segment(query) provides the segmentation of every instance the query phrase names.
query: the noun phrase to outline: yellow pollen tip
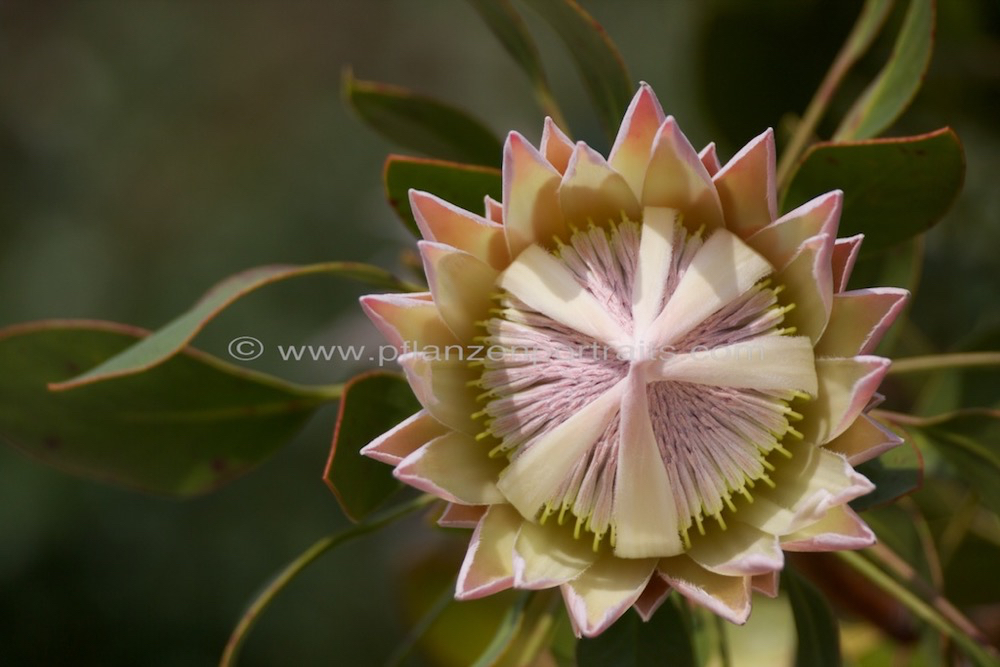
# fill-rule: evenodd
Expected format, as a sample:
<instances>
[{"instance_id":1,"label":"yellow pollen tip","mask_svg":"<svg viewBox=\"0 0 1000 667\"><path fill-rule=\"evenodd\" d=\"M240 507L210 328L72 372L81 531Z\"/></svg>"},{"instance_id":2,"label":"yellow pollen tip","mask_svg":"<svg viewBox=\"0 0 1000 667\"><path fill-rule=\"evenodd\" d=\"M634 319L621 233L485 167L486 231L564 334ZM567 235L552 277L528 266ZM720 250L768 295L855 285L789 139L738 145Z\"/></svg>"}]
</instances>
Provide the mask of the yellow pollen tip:
<instances>
[{"instance_id":1,"label":"yellow pollen tip","mask_svg":"<svg viewBox=\"0 0 1000 667\"><path fill-rule=\"evenodd\" d=\"M803 419L805 417L800 413L795 411L788 408L785 413L788 418L798 421Z\"/></svg>"},{"instance_id":2,"label":"yellow pollen tip","mask_svg":"<svg viewBox=\"0 0 1000 667\"><path fill-rule=\"evenodd\" d=\"M797 439L802 440L804 439L804 435L796 429L790 426L789 426L786 433L791 435Z\"/></svg>"},{"instance_id":3,"label":"yellow pollen tip","mask_svg":"<svg viewBox=\"0 0 1000 667\"><path fill-rule=\"evenodd\" d=\"M722 530L726 530L727 526L720 512L716 512L713 517L716 521Z\"/></svg>"},{"instance_id":4,"label":"yellow pollen tip","mask_svg":"<svg viewBox=\"0 0 1000 667\"><path fill-rule=\"evenodd\" d=\"M723 497L724 502L730 511L735 512L738 510L732 501L730 494L726 493Z\"/></svg>"},{"instance_id":5,"label":"yellow pollen tip","mask_svg":"<svg viewBox=\"0 0 1000 667\"><path fill-rule=\"evenodd\" d=\"M763 467L769 471L773 472L775 470L775 466L765 459L761 459L761 463Z\"/></svg>"},{"instance_id":6,"label":"yellow pollen tip","mask_svg":"<svg viewBox=\"0 0 1000 667\"><path fill-rule=\"evenodd\" d=\"M812 398L810 394L797 390L792 390L791 393L793 397L798 398L804 400L809 400Z\"/></svg>"},{"instance_id":7,"label":"yellow pollen tip","mask_svg":"<svg viewBox=\"0 0 1000 667\"><path fill-rule=\"evenodd\" d=\"M745 487L740 487L739 491L743 497L747 499L748 503L753 503L753 496L748 491Z\"/></svg>"},{"instance_id":8,"label":"yellow pollen tip","mask_svg":"<svg viewBox=\"0 0 1000 667\"><path fill-rule=\"evenodd\" d=\"M685 550L690 549L692 545L689 535L689 527L685 528L681 531L681 537Z\"/></svg>"},{"instance_id":9,"label":"yellow pollen tip","mask_svg":"<svg viewBox=\"0 0 1000 667\"><path fill-rule=\"evenodd\" d=\"M600 543L603 537L603 533L599 534L595 533L594 536L592 546L593 550L596 554L599 550Z\"/></svg>"},{"instance_id":10,"label":"yellow pollen tip","mask_svg":"<svg viewBox=\"0 0 1000 667\"><path fill-rule=\"evenodd\" d=\"M773 448L787 458L792 458L792 453L781 445L779 444Z\"/></svg>"},{"instance_id":11,"label":"yellow pollen tip","mask_svg":"<svg viewBox=\"0 0 1000 667\"><path fill-rule=\"evenodd\" d=\"M542 513L539 521L540 525L544 525L548 519L554 512L551 502L547 502Z\"/></svg>"},{"instance_id":12,"label":"yellow pollen tip","mask_svg":"<svg viewBox=\"0 0 1000 667\"><path fill-rule=\"evenodd\" d=\"M491 458L498 458L504 454L504 445L500 444L491 450L488 455ZM487 431L476 436L476 440L482 440L490 435Z\"/></svg>"},{"instance_id":13,"label":"yellow pollen tip","mask_svg":"<svg viewBox=\"0 0 1000 667\"><path fill-rule=\"evenodd\" d=\"M702 522L702 517L700 512L694 516L694 517L699 534L705 535L705 531L704 526Z\"/></svg>"},{"instance_id":14,"label":"yellow pollen tip","mask_svg":"<svg viewBox=\"0 0 1000 667\"><path fill-rule=\"evenodd\" d=\"M561 507L557 520L558 525L563 525L564 523L566 513L569 508L569 503L564 502Z\"/></svg>"},{"instance_id":15,"label":"yellow pollen tip","mask_svg":"<svg viewBox=\"0 0 1000 667\"><path fill-rule=\"evenodd\" d=\"M574 529L574 539L579 539L582 526L584 521L583 517L577 517L576 523Z\"/></svg>"},{"instance_id":16,"label":"yellow pollen tip","mask_svg":"<svg viewBox=\"0 0 1000 667\"><path fill-rule=\"evenodd\" d=\"M786 289L786 285L782 284L777 286L772 289L772 293L776 296L782 292Z\"/></svg>"},{"instance_id":17,"label":"yellow pollen tip","mask_svg":"<svg viewBox=\"0 0 1000 667\"><path fill-rule=\"evenodd\" d=\"M776 486L774 482L765 474L758 478L763 481L771 488L776 488Z\"/></svg>"}]
</instances>

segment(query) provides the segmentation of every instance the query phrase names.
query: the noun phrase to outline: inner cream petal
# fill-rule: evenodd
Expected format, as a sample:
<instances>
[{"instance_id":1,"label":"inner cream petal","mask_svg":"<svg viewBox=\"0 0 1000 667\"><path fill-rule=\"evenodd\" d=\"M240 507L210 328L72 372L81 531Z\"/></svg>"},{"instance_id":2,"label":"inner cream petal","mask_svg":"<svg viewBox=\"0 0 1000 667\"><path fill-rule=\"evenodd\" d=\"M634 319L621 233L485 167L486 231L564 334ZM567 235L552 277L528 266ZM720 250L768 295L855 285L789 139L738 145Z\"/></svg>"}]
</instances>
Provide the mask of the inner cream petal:
<instances>
[{"instance_id":1,"label":"inner cream petal","mask_svg":"<svg viewBox=\"0 0 1000 667\"><path fill-rule=\"evenodd\" d=\"M569 270L553 256L537 245L525 249L500 277L498 284L532 308L558 322L590 337L612 346L621 346L627 337L621 327L608 316L607 311L591 294L580 285Z\"/></svg>"}]
</instances>

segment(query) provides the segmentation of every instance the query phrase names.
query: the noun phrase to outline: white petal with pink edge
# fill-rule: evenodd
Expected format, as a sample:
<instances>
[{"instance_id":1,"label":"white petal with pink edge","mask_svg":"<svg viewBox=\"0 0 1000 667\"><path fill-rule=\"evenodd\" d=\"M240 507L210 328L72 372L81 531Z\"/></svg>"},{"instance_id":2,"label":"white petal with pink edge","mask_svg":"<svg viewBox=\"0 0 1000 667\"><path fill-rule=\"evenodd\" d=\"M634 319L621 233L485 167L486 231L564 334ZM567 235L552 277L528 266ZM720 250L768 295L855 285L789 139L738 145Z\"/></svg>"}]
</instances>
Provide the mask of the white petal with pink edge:
<instances>
[{"instance_id":1,"label":"white petal with pink edge","mask_svg":"<svg viewBox=\"0 0 1000 667\"><path fill-rule=\"evenodd\" d=\"M394 476L406 484L451 502L469 505L485 505L505 502L504 498L495 485L505 461L489 457L487 446L468 435L453 431L430 441L405 458L394 470Z\"/></svg>"},{"instance_id":2,"label":"white petal with pink edge","mask_svg":"<svg viewBox=\"0 0 1000 667\"><path fill-rule=\"evenodd\" d=\"M514 579L513 566L513 548L517 533L522 522L520 515L510 505L491 505L477 526L472 537L456 583L456 600L468 600L483 597L512 587Z\"/></svg>"},{"instance_id":3,"label":"white petal with pink edge","mask_svg":"<svg viewBox=\"0 0 1000 667\"><path fill-rule=\"evenodd\" d=\"M476 321L487 320L498 272L484 262L467 253L447 245L421 240L418 244L433 297L443 320L460 341L468 342L477 334Z\"/></svg>"},{"instance_id":4,"label":"white petal with pink edge","mask_svg":"<svg viewBox=\"0 0 1000 667\"><path fill-rule=\"evenodd\" d=\"M473 529L478 525L488 508L487 506L472 506L453 503L448 503L441 515L437 520L438 525L445 528Z\"/></svg>"},{"instance_id":5,"label":"white petal with pink edge","mask_svg":"<svg viewBox=\"0 0 1000 667\"><path fill-rule=\"evenodd\" d=\"M822 552L860 549L872 546L876 541L876 536L863 520L849 507L845 505L831 508L822 519L796 532L782 538L782 549L794 552Z\"/></svg>"},{"instance_id":6,"label":"white petal with pink edge","mask_svg":"<svg viewBox=\"0 0 1000 667\"><path fill-rule=\"evenodd\" d=\"M751 585L753 590L762 594L770 598L777 598L779 591L780 572L775 571L764 574L752 576Z\"/></svg>"},{"instance_id":7,"label":"white petal with pink edge","mask_svg":"<svg viewBox=\"0 0 1000 667\"><path fill-rule=\"evenodd\" d=\"M562 175L519 133L513 132L508 135L504 149L502 174L503 184L503 220L511 256L516 257L525 248L534 243L550 245L554 237L564 238L568 230L563 220L559 205L558 190Z\"/></svg>"},{"instance_id":8,"label":"white petal with pink edge","mask_svg":"<svg viewBox=\"0 0 1000 667\"><path fill-rule=\"evenodd\" d=\"M637 199L620 173L611 168L602 156L584 143L578 142L571 157L559 189L560 207L565 223L571 228L583 228L590 224L605 226L609 223L616 223L624 218L636 221L640 218L641 210Z\"/></svg>"},{"instance_id":9,"label":"white petal with pink edge","mask_svg":"<svg viewBox=\"0 0 1000 667\"><path fill-rule=\"evenodd\" d=\"M644 590L657 565L657 559L625 559L604 555L578 577L561 587L574 631L577 636L594 637L609 627L637 601Z\"/></svg>"},{"instance_id":10,"label":"white petal with pink edge","mask_svg":"<svg viewBox=\"0 0 1000 667\"><path fill-rule=\"evenodd\" d=\"M533 590L549 588L563 584L575 578L594 563L598 556L588 539L575 539L571 526L541 525L528 522L524 522L515 542L514 555L515 588Z\"/></svg>"},{"instance_id":11,"label":"white petal with pink edge","mask_svg":"<svg viewBox=\"0 0 1000 667\"><path fill-rule=\"evenodd\" d=\"M782 269L790 262L805 241L813 237L825 234L834 239L836 235L842 209L843 191L835 190L812 200L793 210L749 237L746 242L767 258L776 269Z\"/></svg>"},{"instance_id":12,"label":"white petal with pink edge","mask_svg":"<svg viewBox=\"0 0 1000 667\"><path fill-rule=\"evenodd\" d=\"M416 293L412 294L391 294L369 295L360 298L362 309L387 340L399 350L413 351L430 345L443 346L457 344L458 340L442 319L430 293Z\"/></svg>"},{"instance_id":13,"label":"white petal with pink edge","mask_svg":"<svg viewBox=\"0 0 1000 667\"><path fill-rule=\"evenodd\" d=\"M655 570L642 593L633 606L644 622L648 622L656 611L667 599L672 589L663 576Z\"/></svg>"},{"instance_id":14,"label":"white petal with pink edge","mask_svg":"<svg viewBox=\"0 0 1000 667\"><path fill-rule=\"evenodd\" d=\"M636 198L641 197L643 185L649 161L654 138L665 118L662 108L651 88L643 82L628 107L617 136L609 155L609 164L624 177Z\"/></svg>"},{"instance_id":15,"label":"white petal with pink edge","mask_svg":"<svg viewBox=\"0 0 1000 667\"><path fill-rule=\"evenodd\" d=\"M862 414L841 434L823 446L827 449L845 456L852 465L858 465L872 459L893 448L903 443L903 439L881 424L867 415Z\"/></svg>"},{"instance_id":16,"label":"white petal with pink edge","mask_svg":"<svg viewBox=\"0 0 1000 667\"><path fill-rule=\"evenodd\" d=\"M705 569L686 556L678 556L660 561L658 568L672 587L689 600L736 624L744 624L749 617L751 606L750 576L731 576L716 574Z\"/></svg>"},{"instance_id":17,"label":"white petal with pink edge","mask_svg":"<svg viewBox=\"0 0 1000 667\"><path fill-rule=\"evenodd\" d=\"M863 241L864 235L860 234L854 236L836 239L831 259L833 284L835 292L841 292L845 291Z\"/></svg>"},{"instance_id":18,"label":"white petal with pink edge","mask_svg":"<svg viewBox=\"0 0 1000 667\"><path fill-rule=\"evenodd\" d=\"M678 127L673 117L668 117L659 130L655 138L642 192L642 205L675 208L682 212L685 225L692 232L703 226L709 230L724 228L723 210L712 178L693 147Z\"/></svg>"},{"instance_id":19,"label":"white petal with pink edge","mask_svg":"<svg viewBox=\"0 0 1000 667\"><path fill-rule=\"evenodd\" d=\"M392 465L396 465L426 443L448 432L448 428L435 419L425 410L421 410L416 413L374 440L360 450L361 455Z\"/></svg>"},{"instance_id":20,"label":"white petal with pink edge","mask_svg":"<svg viewBox=\"0 0 1000 667\"><path fill-rule=\"evenodd\" d=\"M830 356L845 357L872 352L906 304L910 293L906 290L895 288L871 288L834 294L829 324L816 345L816 356Z\"/></svg>"},{"instance_id":21,"label":"white petal with pink edge","mask_svg":"<svg viewBox=\"0 0 1000 667\"><path fill-rule=\"evenodd\" d=\"M452 429L474 436L483 430L480 424L473 420L471 415L480 409L473 392L469 390L468 383L477 379L477 375L469 366L468 362L457 358L434 358L422 352L402 354L398 360L406 375L409 384L419 402L435 419Z\"/></svg>"},{"instance_id":22,"label":"white petal with pink edge","mask_svg":"<svg viewBox=\"0 0 1000 667\"><path fill-rule=\"evenodd\" d=\"M783 324L795 328L798 334L808 336L814 343L819 340L828 323L833 298L832 277L830 259L835 239L832 235L822 234L805 241L788 264L774 275L776 284L784 286L783 300L794 304L794 308L786 313Z\"/></svg>"},{"instance_id":23,"label":"white petal with pink edge","mask_svg":"<svg viewBox=\"0 0 1000 667\"><path fill-rule=\"evenodd\" d=\"M817 358L816 366L819 389L816 399L801 406L800 412L807 418L801 423L801 429L807 441L823 445L846 431L866 407L875 393L890 365L889 360L873 356L857 356L845 358Z\"/></svg>"},{"instance_id":24,"label":"white petal with pink edge","mask_svg":"<svg viewBox=\"0 0 1000 667\"><path fill-rule=\"evenodd\" d=\"M830 508L845 504L872 491L875 487L868 479L855 471L843 456L803 442L793 450L793 457L771 474L776 488L764 490L758 485L753 502L739 509L739 520L773 535L783 536L799 531L823 518Z\"/></svg>"},{"instance_id":25,"label":"white petal with pink edge","mask_svg":"<svg viewBox=\"0 0 1000 667\"><path fill-rule=\"evenodd\" d=\"M540 144L540 152L549 163L560 173L565 173L574 149L574 144L568 137L555 123L550 117L546 117Z\"/></svg>"},{"instance_id":26,"label":"white petal with pink edge","mask_svg":"<svg viewBox=\"0 0 1000 667\"><path fill-rule=\"evenodd\" d=\"M694 561L706 569L717 574L731 576L757 575L781 569L785 563L778 537L738 521L738 513L735 520L731 521L725 530L718 527L711 527L705 536L697 535L692 539L692 546L687 555Z\"/></svg>"},{"instance_id":27,"label":"white petal with pink edge","mask_svg":"<svg viewBox=\"0 0 1000 667\"><path fill-rule=\"evenodd\" d=\"M743 239L775 221L777 210L775 176L775 149L773 131L769 129L744 146L713 178L722 204L727 227Z\"/></svg>"},{"instance_id":28,"label":"white petal with pink edge","mask_svg":"<svg viewBox=\"0 0 1000 667\"><path fill-rule=\"evenodd\" d=\"M422 235L425 240L439 242L464 251L498 270L503 268L509 263L510 258L502 226L458 207L431 194L410 189L409 196L412 212Z\"/></svg>"},{"instance_id":29,"label":"white petal with pink edge","mask_svg":"<svg viewBox=\"0 0 1000 667\"><path fill-rule=\"evenodd\" d=\"M710 175L713 176L720 170L721 166L717 153L716 144L710 141L698 154L701 161Z\"/></svg>"}]
</instances>

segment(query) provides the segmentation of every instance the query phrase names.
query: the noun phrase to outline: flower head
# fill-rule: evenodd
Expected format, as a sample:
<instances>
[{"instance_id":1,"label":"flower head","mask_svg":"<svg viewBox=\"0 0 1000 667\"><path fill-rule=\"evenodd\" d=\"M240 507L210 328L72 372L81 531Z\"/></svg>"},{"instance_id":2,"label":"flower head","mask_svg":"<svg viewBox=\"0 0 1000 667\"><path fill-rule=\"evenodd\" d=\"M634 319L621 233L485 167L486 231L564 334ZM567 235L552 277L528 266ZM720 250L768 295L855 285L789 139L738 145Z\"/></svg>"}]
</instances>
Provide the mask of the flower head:
<instances>
[{"instance_id":1,"label":"flower head","mask_svg":"<svg viewBox=\"0 0 1000 667\"><path fill-rule=\"evenodd\" d=\"M424 409L366 447L363 453L396 466L398 479L449 501L441 523L476 528L457 584L457 598L474 598L508 588L537 589L560 586L577 634L598 635L632 605L647 619L672 589L736 623L749 617L752 589L774 595L785 551L822 551L868 547L875 536L847 504L874 487L851 467L900 442L865 414L889 362L869 354L906 300L906 291L891 289L844 291L862 237L836 239L843 193L831 191L776 220L773 135L765 131L722 167L711 144L698 154L671 117L665 117L650 87L643 85L630 105L608 160L583 143L574 144L548 119L538 151L518 133L510 133L503 154L503 203L487 199L484 218L424 192L410 192L411 207L424 238L419 244L430 286L429 294L364 296L362 305L380 330L405 352L399 359Z\"/></svg>"}]
</instances>

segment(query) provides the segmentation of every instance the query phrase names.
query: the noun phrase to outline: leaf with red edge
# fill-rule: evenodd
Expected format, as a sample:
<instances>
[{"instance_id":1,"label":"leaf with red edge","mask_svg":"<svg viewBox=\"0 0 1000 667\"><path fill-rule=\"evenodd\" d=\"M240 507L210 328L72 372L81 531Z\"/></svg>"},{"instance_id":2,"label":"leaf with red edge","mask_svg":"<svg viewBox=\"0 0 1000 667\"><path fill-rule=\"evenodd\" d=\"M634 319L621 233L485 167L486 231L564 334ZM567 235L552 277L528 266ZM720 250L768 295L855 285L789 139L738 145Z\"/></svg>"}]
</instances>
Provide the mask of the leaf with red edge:
<instances>
[{"instance_id":1,"label":"leaf with red edge","mask_svg":"<svg viewBox=\"0 0 1000 667\"><path fill-rule=\"evenodd\" d=\"M148 371L62 392L49 391L47 383L63 380L126 349L148 332L108 321L39 321L0 330L0 439L31 457L69 473L128 488L181 497L208 492L250 470L286 444L321 405L336 399L337 388L307 388L231 365L189 347Z\"/></svg>"},{"instance_id":2,"label":"leaf with red edge","mask_svg":"<svg viewBox=\"0 0 1000 667\"><path fill-rule=\"evenodd\" d=\"M467 113L450 105L397 86L355 79L349 69L343 74L343 90L346 101L369 126L394 143L436 158L459 160L490 166L499 164L503 147L492 131Z\"/></svg>"},{"instance_id":3,"label":"leaf with red edge","mask_svg":"<svg viewBox=\"0 0 1000 667\"><path fill-rule=\"evenodd\" d=\"M188 310L163 327L82 374L51 383L53 389L59 391L146 371L164 362L180 352L201 330L204 326L235 301L258 289L280 281L317 274L330 274L353 279L394 291L420 291L420 287L406 284L379 267L353 262L329 262L302 266L288 265L262 266L232 275L216 285Z\"/></svg>"},{"instance_id":4,"label":"leaf with red edge","mask_svg":"<svg viewBox=\"0 0 1000 667\"><path fill-rule=\"evenodd\" d=\"M411 232L416 236L420 235L409 204L408 194L410 189L429 192L459 207L480 214L484 211L484 197L488 195L497 200L501 199L502 186L500 170L491 168L438 160L416 158L398 155L390 155L384 164L383 178L386 195L390 204Z\"/></svg>"},{"instance_id":5,"label":"leaf with red edge","mask_svg":"<svg viewBox=\"0 0 1000 667\"><path fill-rule=\"evenodd\" d=\"M838 236L845 237L863 233L865 238L861 248L862 255L872 255L924 232L941 219L955 200L964 182L965 162L963 148L956 134L948 127L930 133L916 136L843 143L818 143L808 150L794 174L782 203L782 210L788 211L822 194L838 188L844 191L843 211Z\"/></svg>"},{"instance_id":6,"label":"leaf with red edge","mask_svg":"<svg viewBox=\"0 0 1000 667\"><path fill-rule=\"evenodd\" d=\"M378 371L355 377L345 385L331 451L323 479L333 492L346 515L353 521L361 521L402 486L393 476L391 467L360 455L360 449L379 436L418 411L421 407L402 375Z\"/></svg>"}]
</instances>

